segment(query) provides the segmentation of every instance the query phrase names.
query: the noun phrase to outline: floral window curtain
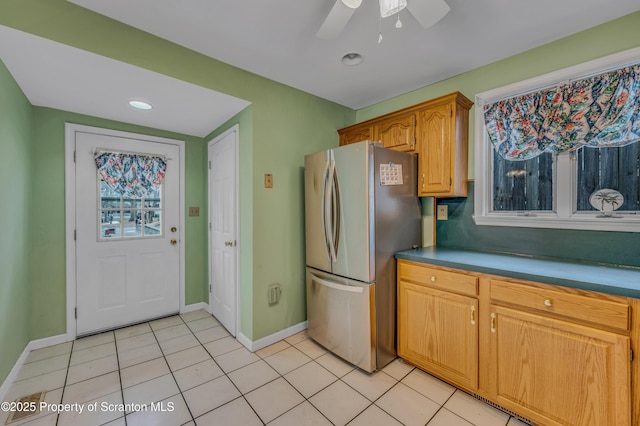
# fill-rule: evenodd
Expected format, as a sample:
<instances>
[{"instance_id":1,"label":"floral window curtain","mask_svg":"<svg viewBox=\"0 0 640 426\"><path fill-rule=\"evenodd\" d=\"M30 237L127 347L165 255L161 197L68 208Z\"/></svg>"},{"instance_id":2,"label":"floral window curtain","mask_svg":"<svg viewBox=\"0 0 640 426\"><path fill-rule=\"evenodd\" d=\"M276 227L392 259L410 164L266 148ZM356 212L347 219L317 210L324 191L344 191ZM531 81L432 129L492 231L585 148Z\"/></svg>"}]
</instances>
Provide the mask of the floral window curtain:
<instances>
[{"instance_id":1,"label":"floral window curtain","mask_svg":"<svg viewBox=\"0 0 640 426\"><path fill-rule=\"evenodd\" d=\"M495 102L484 107L485 126L494 149L504 158L511 161L524 160L536 157L546 150L558 153L572 151L586 145L596 147L622 146L640 139L640 64L639 64L540 91Z\"/></svg>"},{"instance_id":2,"label":"floral window curtain","mask_svg":"<svg viewBox=\"0 0 640 426\"><path fill-rule=\"evenodd\" d=\"M103 180L117 193L126 198L141 198L145 197L147 193L153 189L157 189L163 182L165 176L166 166L166 161L159 157L135 154L107 152L96 154L95 159L99 174Z\"/></svg>"}]
</instances>

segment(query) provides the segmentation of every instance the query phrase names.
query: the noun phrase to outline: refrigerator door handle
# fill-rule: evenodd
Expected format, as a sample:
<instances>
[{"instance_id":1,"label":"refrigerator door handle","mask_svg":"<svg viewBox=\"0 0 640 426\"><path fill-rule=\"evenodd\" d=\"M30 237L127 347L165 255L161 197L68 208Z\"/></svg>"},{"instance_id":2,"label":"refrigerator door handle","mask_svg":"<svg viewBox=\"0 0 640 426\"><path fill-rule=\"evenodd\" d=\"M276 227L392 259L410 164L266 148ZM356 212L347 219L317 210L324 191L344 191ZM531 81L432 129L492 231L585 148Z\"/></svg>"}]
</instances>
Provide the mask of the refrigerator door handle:
<instances>
[{"instance_id":1,"label":"refrigerator door handle","mask_svg":"<svg viewBox=\"0 0 640 426\"><path fill-rule=\"evenodd\" d=\"M330 164L325 187L324 210L325 237L329 250L330 258L332 262L336 262L337 260L334 232L335 214L335 161L331 160Z\"/></svg>"},{"instance_id":2,"label":"refrigerator door handle","mask_svg":"<svg viewBox=\"0 0 640 426\"><path fill-rule=\"evenodd\" d=\"M333 243L334 255L337 261L338 249L339 245L341 226L341 199L340 194L339 181L336 167L334 161L333 186L334 184L333 193L333 201L334 205L333 228L332 227L333 235Z\"/></svg>"},{"instance_id":3,"label":"refrigerator door handle","mask_svg":"<svg viewBox=\"0 0 640 426\"><path fill-rule=\"evenodd\" d=\"M357 293L363 293L363 287L359 287L340 284L328 281L320 278L313 274L311 274L313 281L330 288L337 290L350 292Z\"/></svg>"},{"instance_id":4,"label":"refrigerator door handle","mask_svg":"<svg viewBox=\"0 0 640 426\"><path fill-rule=\"evenodd\" d=\"M330 213L328 210L328 201L330 194L329 190L330 184L330 162L327 161L323 177L323 185L322 212L322 216L323 230L325 241L324 239L326 253L330 261L334 261L331 256L330 245L331 245L328 231L330 228Z\"/></svg>"}]
</instances>

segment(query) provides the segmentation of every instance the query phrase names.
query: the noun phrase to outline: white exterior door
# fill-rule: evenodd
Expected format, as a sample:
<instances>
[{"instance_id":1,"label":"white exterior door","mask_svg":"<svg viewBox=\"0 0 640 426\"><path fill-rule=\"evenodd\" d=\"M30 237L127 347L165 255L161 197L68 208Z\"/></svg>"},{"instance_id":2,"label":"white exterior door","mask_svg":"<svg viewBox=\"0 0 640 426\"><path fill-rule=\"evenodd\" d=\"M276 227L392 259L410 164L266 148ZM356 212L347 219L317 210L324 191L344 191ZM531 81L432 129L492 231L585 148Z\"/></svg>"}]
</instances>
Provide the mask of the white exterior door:
<instances>
[{"instance_id":1,"label":"white exterior door","mask_svg":"<svg viewBox=\"0 0 640 426\"><path fill-rule=\"evenodd\" d=\"M236 176L237 158L237 130L233 129L209 143L209 184L210 266L210 311L232 335L236 336L237 298L237 182Z\"/></svg>"},{"instance_id":2,"label":"white exterior door","mask_svg":"<svg viewBox=\"0 0 640 426\"><path fill-rule=\"evenodd\" d=\"M145 140L142 135L121 136L77 131L75 135L76 171L75 181L76 253L76 294L77 312L76 335L84 335L179 312L180 306L180 243L182 232L180 228L180 149L178 145ZM111 190L98 175L94 154L103 151L141 154L164 157L167 163L165 180L161 187L138 199L122 197Z\"/></svg>"}]
</instances>

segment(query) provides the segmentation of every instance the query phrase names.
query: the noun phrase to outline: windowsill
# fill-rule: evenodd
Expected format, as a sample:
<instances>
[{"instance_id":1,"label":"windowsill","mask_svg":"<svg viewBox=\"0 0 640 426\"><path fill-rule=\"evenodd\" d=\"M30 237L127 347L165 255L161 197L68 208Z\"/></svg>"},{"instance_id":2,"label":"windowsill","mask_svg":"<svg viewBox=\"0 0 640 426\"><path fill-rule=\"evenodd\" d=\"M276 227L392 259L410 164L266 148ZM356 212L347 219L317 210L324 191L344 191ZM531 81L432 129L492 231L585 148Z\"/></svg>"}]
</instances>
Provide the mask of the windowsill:
<instances>
[{"instance_id":1,"label":"windowsill","mask_svg":"<svg viewBox=\"0 0 640 426\"><path fill-rule=\"evenodd\" d=\"M566 229L600 231L633 232L640 232L640 217L628 218L615 218L615 222L610 218L582 217L575 215L570 218L564 219L556 217L530 216L516 216L506 215L484 216L474 215L474 220L476 225L539 228Z\"/></svg>"}]
</instances>

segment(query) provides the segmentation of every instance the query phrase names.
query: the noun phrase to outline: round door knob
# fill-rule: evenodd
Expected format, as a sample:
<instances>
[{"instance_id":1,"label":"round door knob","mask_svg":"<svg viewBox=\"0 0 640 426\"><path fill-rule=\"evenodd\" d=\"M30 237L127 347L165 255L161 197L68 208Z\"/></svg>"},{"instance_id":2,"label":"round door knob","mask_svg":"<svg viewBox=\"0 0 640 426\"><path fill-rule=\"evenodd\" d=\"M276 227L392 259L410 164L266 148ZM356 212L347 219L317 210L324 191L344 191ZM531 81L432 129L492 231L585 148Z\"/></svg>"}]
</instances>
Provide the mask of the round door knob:
<instances>
[{"instance_id":1,"label":"round door knob","mask_svg":"<svg viewBox=\"0 0 640 426\"><path fill-rule=\"evenodd\" d=\"M171 245L175 246L177 244L177 240L176 239L172 239L170 242Z\"/></svg>"},{"instance_id":2,"label":"round door knob","mask_svg":"<svg viewBox=\"0 0 640 426\"><path fill-rule=\"evenodd\" d=\"M545 299L544 301L544 305L548 307L552 307L552 301L549 299Z\"/></svg>"}]
</instances>

